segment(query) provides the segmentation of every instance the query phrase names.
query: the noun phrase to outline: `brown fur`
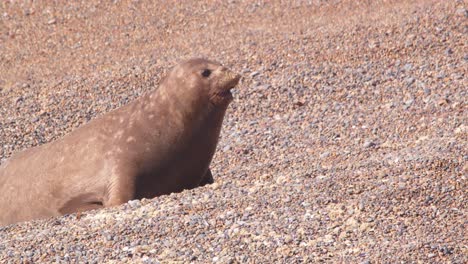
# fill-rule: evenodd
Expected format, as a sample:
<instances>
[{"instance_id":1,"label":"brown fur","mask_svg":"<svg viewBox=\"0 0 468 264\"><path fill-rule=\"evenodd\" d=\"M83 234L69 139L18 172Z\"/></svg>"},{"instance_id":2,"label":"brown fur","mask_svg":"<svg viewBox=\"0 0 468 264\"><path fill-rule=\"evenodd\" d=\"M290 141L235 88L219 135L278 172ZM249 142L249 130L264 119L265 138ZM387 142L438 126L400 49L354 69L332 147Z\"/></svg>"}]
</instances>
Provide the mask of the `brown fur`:
<instances>
[{"instance_id":1,"label":"brown fur","mask_svg":"<svg viewBox=\"0 0 468 264\"><path fill-rule=\"evenodd\" d=\"M215 151L225 111L232 99L229 90L237 84L240 77L217 63L202 59L192 59L175 67L161 84L159 88L127 105L104 115L94 120L59 140L18 153L0 166L0 225L93 209L118 205L133 199L152 198L159 195L177 192L214 182L208 167ZM205 69L212 70L208 78L202 75Z\"/></svg>"}]
</instances>

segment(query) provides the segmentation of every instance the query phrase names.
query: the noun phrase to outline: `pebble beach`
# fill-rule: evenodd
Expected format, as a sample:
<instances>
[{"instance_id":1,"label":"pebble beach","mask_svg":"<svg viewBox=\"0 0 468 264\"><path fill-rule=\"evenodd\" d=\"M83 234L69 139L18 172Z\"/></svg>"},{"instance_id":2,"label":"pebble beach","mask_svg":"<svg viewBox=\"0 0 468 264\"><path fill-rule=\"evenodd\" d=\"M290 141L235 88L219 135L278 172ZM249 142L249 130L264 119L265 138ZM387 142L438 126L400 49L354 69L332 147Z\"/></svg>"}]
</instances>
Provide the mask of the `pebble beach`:
<instances>
[{"instance_id":1,"label":"pebble beach","mask_svg":"<svg viewBox=\"0 0 468 264\"><path fill-rule=\"evenodd\" d=\"M211 167L215 183L207 186L155 198L131 201L121 206L0 227L0 263L430 263L468 263L467 205L468 145L468 1L404 0L329 0L256 1L250 0L156 1L87 1L57 2L1 1L0 6L0 164L19 151L58 139L94 118L121 106L154 89L169 70L180 61L194 57L203 57L218 61L242 76L224 121L220 139Z\"/></svg>"}]
</instances>

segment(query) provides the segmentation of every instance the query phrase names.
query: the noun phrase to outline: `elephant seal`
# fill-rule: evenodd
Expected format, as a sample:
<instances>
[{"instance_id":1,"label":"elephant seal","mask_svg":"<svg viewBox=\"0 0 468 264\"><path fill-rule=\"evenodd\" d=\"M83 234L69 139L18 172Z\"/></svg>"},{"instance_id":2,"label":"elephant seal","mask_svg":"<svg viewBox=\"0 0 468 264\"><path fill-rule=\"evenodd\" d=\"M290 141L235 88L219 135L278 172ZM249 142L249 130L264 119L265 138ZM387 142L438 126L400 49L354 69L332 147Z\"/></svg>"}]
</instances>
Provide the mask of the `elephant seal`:
<instances>
[{"instance_id":1,"label":"elephant seal","mask_svg":"<svg viewBox=\"0 0 468 264\"><path fill-rule=\"evenodd\" d=\"M149 198L193 188L214 182L209 166L215 151L226 109L233 98L230 90L237 85L240 77L216 62L198 58L186 61L174 67L155 90L124 106L95 119L60 139L56 141L26 150L13 156L0 166L0 225L55 216L94 209L115 206L134 199Z\"/></svg>"}]
</instances>

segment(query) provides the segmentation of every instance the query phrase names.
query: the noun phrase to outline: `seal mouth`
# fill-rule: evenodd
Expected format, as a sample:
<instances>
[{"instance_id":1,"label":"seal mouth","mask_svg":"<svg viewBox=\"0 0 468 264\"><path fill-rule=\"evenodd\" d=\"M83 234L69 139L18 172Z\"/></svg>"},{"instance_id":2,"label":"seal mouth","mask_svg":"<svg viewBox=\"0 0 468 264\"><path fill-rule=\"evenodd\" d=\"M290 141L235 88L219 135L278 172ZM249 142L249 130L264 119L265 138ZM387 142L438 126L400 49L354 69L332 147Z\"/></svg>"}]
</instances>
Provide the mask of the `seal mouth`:
<instances>
[{"instance_id":1,"label":"seal mouth","mask_svg":"<svg viewBox=\"0 0 468 264\"><path fill-rule=\"evenodd\" d=\"M237 82L238 81L234 82L234 84L227 85L227 88L222 90L221 92L217 93L218 96L224 98L231 98L231 100L233 96L231 90L234 89L237 83Z\"/></svg>"},{"instance_id":2,"label":"seal mouth","mask_svg":"<svg viewBox=\"0 0 468 264\"><path fill-rule=\"evenodd\" d=\"M234 88L235 87L230 87L232 88L229 88L226 90L219 93L218 92L218 96L224 98L228 99L232 99L233 97L233 96L230 90Z\"/></svg>"},{"instance_id":3,"label":"seal mouth","mask_svg":"<svg viewBox=\"0 0 468 264\"><path fill-rule=\"evenodd\" d=\"M240 75L236 74L233 74L232 78L223 86L226 87L219 92L215 95L221 99L221 100L230 102L231 101L233 100L233 96L231 90L235 88L238 83L240 79Z\"/></svg>"}]
</instances>

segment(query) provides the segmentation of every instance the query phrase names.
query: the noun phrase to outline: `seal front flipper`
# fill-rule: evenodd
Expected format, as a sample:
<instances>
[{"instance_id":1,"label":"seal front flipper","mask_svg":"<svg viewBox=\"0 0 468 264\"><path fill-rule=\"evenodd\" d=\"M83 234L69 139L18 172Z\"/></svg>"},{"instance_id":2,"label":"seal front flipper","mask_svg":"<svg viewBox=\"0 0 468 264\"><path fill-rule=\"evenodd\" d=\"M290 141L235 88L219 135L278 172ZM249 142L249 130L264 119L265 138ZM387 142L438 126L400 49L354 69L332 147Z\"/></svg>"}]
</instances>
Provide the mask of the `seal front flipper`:
<instances>
[{"instance_id":1,"label":"seal front flipper","mask_svg":"<svg viewBox=\"0 0 468 264\"><path fill-rule=\"evenodd\" d=\"M204 186L208 184L213 184L214 182L214 180L210 169L208 169L199 185L200 187Z\"/></svg>"},{"instance_id":2,"label":"seal front flipper","mask_svg":"<svg viewBox=\"0 0 468 264\"><path fill-rule=\"evenodd\" d=\"M109 207L116 206L123 204L131 200L136 199L135 194L135 181L137 177L136 175L129 165L127 167L123 166L115 171L120 172L110 177L110 181L108 184L106 196L103 203L105 207Z\"/></svg>"},{"instance_id":3,"label":"seal front flipper","mask_svg":"<svg viewBox=\"0 0 468 264\"><path fill-rule=\"evenodd\" d=\"M69 214L77 212L81 212L91 210L102 208L104 207L102 202L98 199L96 194L90 193L85 193L87 194L82 194L72 198L65 203L58 211L62 214Z\"/></svg>"}]
</instances>

